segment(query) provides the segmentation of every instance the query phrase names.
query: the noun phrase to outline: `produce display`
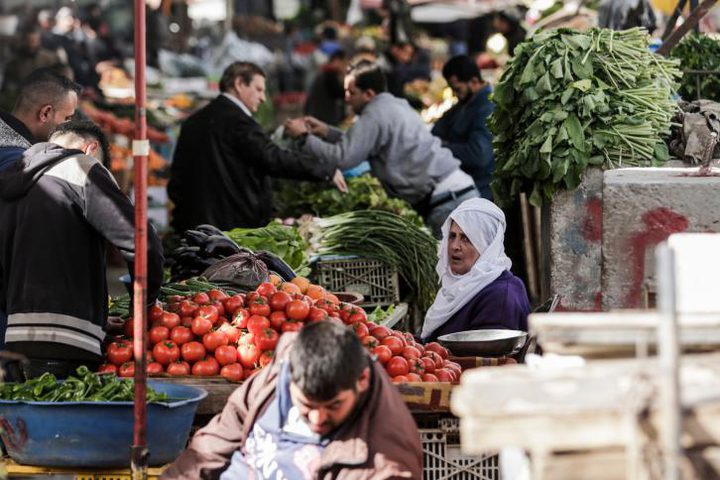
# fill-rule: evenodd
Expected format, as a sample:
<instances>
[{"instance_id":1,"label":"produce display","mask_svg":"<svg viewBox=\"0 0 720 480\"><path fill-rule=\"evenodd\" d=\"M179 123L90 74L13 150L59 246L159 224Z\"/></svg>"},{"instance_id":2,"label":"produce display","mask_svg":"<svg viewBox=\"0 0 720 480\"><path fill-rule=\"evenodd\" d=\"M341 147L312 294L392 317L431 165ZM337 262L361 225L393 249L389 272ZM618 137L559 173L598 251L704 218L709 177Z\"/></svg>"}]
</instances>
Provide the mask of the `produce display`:
<instances>
[{"instance_id":1,"label":"produce display","mask_svg":"<svg viewBox=\"0 0 720 480\"><path fill-rule=\"evenodd\" d=\"M677 46L671 51L670 56L680 61L680 68L684 71L693 71L713 72L710 74L684 73L678 92L682 98L688 101L692 101L701 98L720 102L720 40L706 35L691 32L685 36Z\"/></svg>"},{"instance_id":2,"label":"produce display","mask_svg":"<svg viewBox=\"0 0 720 480\"><path fill-rule=\"evenodd\" d=\"M132 380L119 378L114 375L99 375L90 371L87 367L81 366L76 369L77 376L71 376L59 382L53 374L46 372L39 377L28 380L23 383L4 383L0 389L0 400L26 401L59 402L128 402L134 400L134 384ZM147 386L147 399L148 403L168 401L168 396L164 393L158 393L151 388Z\"/></svg>"},{"instance_id":3,"label":"produce display","mask_svg":"<svg viewBox=\"0 0 720 480\"><path fill-rule=\"evenodd\" d=\"M309 271L309 261L307 253L308 245L298 232L297 228L283 225L277 222L271 222L265 227L252 229L248 228L237 228L227 232L227 236L240 246L255 251L266 251L278 256L298 275L307 275Z\"/></svg>"},{"instance_id":4,"label":"produce display","mask_svg":"<svg viewBox=\"0 0 720 480\"><path fill-rule=\"evenodd\" d=\"M429 382L458 380L461 366L447 359L448 352L438 344L420 345L411 334L393 330L370 321L362 308L341 302L333 295L301 276L286 283L273 274L270 282L263 283L254 291L247 294L229 295L221 289L168 297L165 305L152 307L149 316L147 371L149 375L195 376L221 376L232 382L239 382L270 363L281 335L286 332L299 330L305 323L326 320L345 324L355 332L369 351L379 359L395 382L422 381ZM133 320L129 319L125 325L125 336L111 339L106 350L106 362L99 368L100 372L117 374L122 377L134 376L132 344Z\"/></svg>"},{"instance_id":5,"label":"produce display","mask_svg":"<svg viewBox=\"0 0 720 480\"><path fill-rule=\"evenodd\" d=\"M427 311L433 301L438 289L438 278L435 268L437 257L438 242L430 233L404 218L391 213L379 210L365 210L350 212L319 220L321 229L319 241L320 247L319 253L323 255L354 255L376 259L396 268L402 277L411 289L416 303L422 312Z\"/></svg>"},{"instance_id":6,"label":"produce display","mask_svg":"<svg viewBox=\"0 0 720 480\"><path fill-rule=\"evenodd\" d=\"M558 188L574 189L579 185L586 167L595 165L608 168L649 165L664 161L670 156L662 136L669 134L670 121L677 107L671 97L680 74L677 60L670 60L649 52L649 35L642 29L619 31L594 29L581 33L567 28L540 32L519 46L495 89L493 98L496 108L490 120L496 161L495 177L492 185L495 201L506 206L519 192L528 192L531 205L540 206L543 198L551 199Z\"/></svg>"},{"instance_id":7,"label":"produce display","mask_svg":"<svg viewBox=\"0 0 720 480\"><path fill-rule=\"evenodd\" d=\"M319 189L317 183L305 182L280 182L280 187L273 198L278 217L299 217L304 214L309 213L319 217L330 216L350 211L363 210L382 210L394 213L419 226L423 225L422 218L408 203L401 199L389 197L377 178L367 174L345 180L349 191L343 194L334 187Z\"/></svg>"}]
</instances>

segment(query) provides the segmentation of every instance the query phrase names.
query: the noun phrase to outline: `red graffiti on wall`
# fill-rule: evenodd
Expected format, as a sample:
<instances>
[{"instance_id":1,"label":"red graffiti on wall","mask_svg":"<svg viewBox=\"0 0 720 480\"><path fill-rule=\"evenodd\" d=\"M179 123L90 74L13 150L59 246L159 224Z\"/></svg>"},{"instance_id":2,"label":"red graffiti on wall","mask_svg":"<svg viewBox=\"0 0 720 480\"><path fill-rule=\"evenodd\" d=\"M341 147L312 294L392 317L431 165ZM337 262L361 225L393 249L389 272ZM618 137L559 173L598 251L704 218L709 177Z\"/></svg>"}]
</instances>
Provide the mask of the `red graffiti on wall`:
<instances>
[{"instance_id":1,"label":"red graffiti on wall","mask_svg":"<svg viewBox=\"0 0 720 480\"><path fill-rule=\"evenodd\" d=\"M632 272L632 279L625 303L625 307L639 307L641 302L641 294L645 273L645 254L648 249L655 246L668 238L671 234L686 231L689 225L687 218L665 207L661 207L647 212L641 216L645 229L631 236L629 240L630 246L630 257Z\"/></svg>"},{"instance_id":2,"label":"red graffiti on wall","mask_svg":"<svg viewBox=\"0 0 720 480\"><path fill-rule=\"evenodd\" d=\"M592 198L585 204L586 212L581 229L583 238L589 242L600 242L602 238L602 201L598 198Z\"/></svg>"}]
</instances>

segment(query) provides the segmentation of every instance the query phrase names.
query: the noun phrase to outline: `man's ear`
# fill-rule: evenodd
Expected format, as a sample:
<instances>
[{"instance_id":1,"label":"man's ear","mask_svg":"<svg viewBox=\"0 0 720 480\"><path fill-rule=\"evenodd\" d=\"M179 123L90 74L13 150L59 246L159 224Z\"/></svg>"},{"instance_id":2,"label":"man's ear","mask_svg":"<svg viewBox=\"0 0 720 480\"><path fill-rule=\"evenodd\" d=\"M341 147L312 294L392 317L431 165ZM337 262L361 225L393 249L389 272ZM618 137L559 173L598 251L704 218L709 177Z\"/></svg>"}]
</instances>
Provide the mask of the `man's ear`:
<instances>
[{"instance_id":1,"label":"man's ear","mask_svg":"<svg viewBox=\"0 0 720 480\"><path fill-rule=\"evenodd\" d=\"M93 141L86 144L84 149L83 149L85 154L89 156L91 156L97 158L97 154L99 149L99 144L97 141Z\"/></svg>"},{"instance_id":2,"label":"man's ear","mask_svg":"<svg viewBox=\"0 0 720 480\"><path fill-rule=\"evenodd\" d=\"M43 105L38 111L37 114L38 118L41 122L45 122L49 120L51 116L51 113L54 107L50 104L45 104L47 105Z\"/></svg>"},{"instance_id":3,"label":"man's ear","mask_svg":"<svg viewBox=\"0 0 720 480\"><path fill-rule=\"evenodd\" d=\"M370 384L370 367L365 367L361 373L360 377L358 379L356 384L358 392L364 392L369 388Z\"/></svg>"},{"instance_id":4,"label":"man's ear","mask_svg":"<svg viewBox=\"0 0 720 480\"><path fill-rule=\"evenodd\" d=\"M363 94L367 101L374 99L373 98L377 95L377 92L376 91L372 89L367 89L369 90L363 90Z\"/></svg>"}]
</instances>

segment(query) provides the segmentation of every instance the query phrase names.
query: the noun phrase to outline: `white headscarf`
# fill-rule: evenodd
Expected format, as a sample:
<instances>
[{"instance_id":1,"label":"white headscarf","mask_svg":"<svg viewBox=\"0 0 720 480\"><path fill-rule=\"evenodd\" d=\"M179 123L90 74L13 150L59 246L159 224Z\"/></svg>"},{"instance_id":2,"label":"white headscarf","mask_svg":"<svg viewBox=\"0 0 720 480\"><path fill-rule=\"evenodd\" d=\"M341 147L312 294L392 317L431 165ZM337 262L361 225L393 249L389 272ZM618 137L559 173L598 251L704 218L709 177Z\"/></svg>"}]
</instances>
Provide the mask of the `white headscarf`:
<instances>
[{"instance_id":1,"label":"white headscarf","mask_svg":"<svg viewBox=\"0 0 720 480\"><path fill-rule=\"evenodd\" d=\"M441 282L441 288L433 304L426 314L421 336L424 339L428 338L484 288L498 278L504 271L509 270L512 264L504 251L504 236L506 225L504 214L496 205L486 199L474 198L465 201L452 212L443 224L442 231L443 236L439 249L439 259L436 269ZM448 252L448 239L452 220L459 226L473 245L481 254L469 271L463 275L456 275L450 270Z\"/></svg>"}]
</instances>

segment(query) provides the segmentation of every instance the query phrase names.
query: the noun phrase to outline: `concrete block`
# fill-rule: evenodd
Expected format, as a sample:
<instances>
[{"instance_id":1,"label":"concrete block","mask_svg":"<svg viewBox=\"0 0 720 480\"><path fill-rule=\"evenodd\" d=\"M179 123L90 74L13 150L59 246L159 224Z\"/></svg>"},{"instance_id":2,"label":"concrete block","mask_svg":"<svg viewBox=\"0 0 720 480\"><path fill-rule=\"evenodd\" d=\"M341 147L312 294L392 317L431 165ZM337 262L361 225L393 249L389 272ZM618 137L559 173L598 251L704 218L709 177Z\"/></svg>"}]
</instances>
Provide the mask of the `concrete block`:
<instances>
[{"instance_id":1,"label":"concrete block","mask_svg":"<svg viewBox=\"0 0 720 480\"><path fill-rule=\"evenodd\" d=\"M644 308L644 293L646 289L653 290L655 263L654 250L657 245L667 239L671 234L684 232L703 233L720 233L720 176L696 177L697 168L646 168L605 171L604 176L602 219L603 224L602 247L602 310L617 308Z\"/></svg>"},{"instance_id":2,"label":"concrete block","mask_svg":"<svg viewBox=\"0 0 720 480\"><path fill-rule=\"evenodd\" d=\"M558 310L582 311L597 311L601 309L601 277L602 197L603 171L597 167L587 171L578 189L558 192L551 203L548 214L542 222L549 222L549 227L544 229L543 245L549 245L549 288L551 294L559 294L561 298Z\"/></svg>"}]
</instances>

